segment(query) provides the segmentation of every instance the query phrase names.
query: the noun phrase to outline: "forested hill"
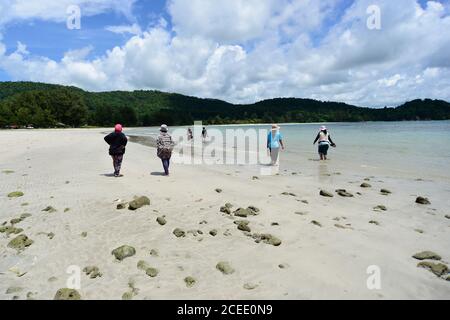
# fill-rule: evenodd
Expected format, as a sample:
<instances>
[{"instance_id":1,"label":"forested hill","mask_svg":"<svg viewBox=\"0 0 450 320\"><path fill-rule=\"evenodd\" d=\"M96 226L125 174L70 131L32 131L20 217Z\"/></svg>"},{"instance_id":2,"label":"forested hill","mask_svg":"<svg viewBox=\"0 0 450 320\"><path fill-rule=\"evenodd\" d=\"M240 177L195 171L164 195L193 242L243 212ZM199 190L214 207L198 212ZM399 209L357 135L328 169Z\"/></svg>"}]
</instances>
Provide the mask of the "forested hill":
<instances>
[{"instance_id":1,"label":"forested hill","mask_svg":"<svg viewBox=\"0 0 450 320\"><path fill-rule=\"evenodd\" d=\"M164 123L171 125L185 125L192 124L194 120L201 120L207 124L248 123L327 122L423 120L450 120L450 103L439 100L413 100L395 108L374 109L358 107L342 103L317 101L309 99L289 98L280 98L262 101L254 104L242 105L231 104L221 100L203 99L176 94L157 91L135 91L131 92L121 91L94 93L74 87L28 82L0 82L0 127L33 125L35 127L44 127L67 126L76 127L88 125L93 126L111 126L116 123L121 123L127 126L155 126Z\"/></svg>"}]
</instances>

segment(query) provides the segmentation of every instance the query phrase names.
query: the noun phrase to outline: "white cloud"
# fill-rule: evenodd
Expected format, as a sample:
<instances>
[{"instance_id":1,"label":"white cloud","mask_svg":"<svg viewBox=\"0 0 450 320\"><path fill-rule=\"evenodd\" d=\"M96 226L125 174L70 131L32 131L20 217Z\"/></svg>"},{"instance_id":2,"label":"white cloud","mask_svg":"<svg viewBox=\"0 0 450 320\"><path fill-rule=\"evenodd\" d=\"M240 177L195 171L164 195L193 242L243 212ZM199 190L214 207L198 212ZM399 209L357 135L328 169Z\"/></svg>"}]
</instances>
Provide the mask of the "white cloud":
<instances>
[{"instance_id":1,"label":"white cloud","mask_svg":"<svg viewBox=\"0 0 450 320\"><path fill-rule=\"evenodd\" d=\"M121 34L125 34L130 33L128 34L138 35L142 33L140 26L137 24L135 23L131 25L127 25L109 26L105 27L106 30L111 32Z\"/></svg>"},{"instance_id":2,"label":"white cloud","mask_svg":"<svg viewBox=\"0 0 450 320\"><path fill-rule=\"evenodd\" d=\"M450 34L442 30L450 30L449 6L430 1L424 9L415 0L378 1L382 15L382 30L369 30L366 26L366 7L372 4L371 0L359 0L349 7L341 19L336 14L336 6L340 1L281 0L247 1L171 0L168 7L171 15L173 30L163 21L142 32L135 26L116 26L109 30L133 34L123 46L113 48L101 56L89 59L90 47L68 52L58 61L25 53L26 48L7 55L0 41L0 67L17 80L30 80L69 84L95 91L117 89L156 89L244 103L266 98L293 96L338 101L367 106L395 105L416 98L436 98L450 100L450 59L448 55L450 48ZM325 25L329 19L338 21L332 26ZM324 33L324 38L317 38L316 33Z\"/></svg>"}]
</instances>

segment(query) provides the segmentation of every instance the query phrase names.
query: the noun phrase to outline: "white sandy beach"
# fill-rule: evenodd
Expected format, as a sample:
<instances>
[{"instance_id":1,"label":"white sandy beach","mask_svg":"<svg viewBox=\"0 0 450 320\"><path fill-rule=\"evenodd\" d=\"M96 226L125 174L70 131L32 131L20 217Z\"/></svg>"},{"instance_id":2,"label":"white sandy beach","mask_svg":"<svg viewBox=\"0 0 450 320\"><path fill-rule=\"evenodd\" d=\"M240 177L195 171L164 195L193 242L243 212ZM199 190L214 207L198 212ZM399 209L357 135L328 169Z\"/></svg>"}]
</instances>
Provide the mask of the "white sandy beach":
<instances>
[{"instance_id":1,"label":"white sandy beach","mask_svg":"<svg viewBox=\"0 0 450 320\"><path fill-rule=\"evenodd\" d=\"M80 294L82 299L122 299L123 294L130 291L130 282L135 289L133 299L450 299L450 282L417 265L420 261L411 256L422 251L433 251L442 257L441 263L450 265L450 220L444 216L450 215L450 185L449 181L417 180L418 175L403 179L380 176L370 178L371 189L359 187L366 177L351 166L336 173L332 163L302 166L307 157L299 160L298 175L283 171L277 176L262 176L254 180L253 174L232 166L193 166L172 164L170 178L157 175L163 169L154 149L129 142L122 167L123 178L111 178L112 164L101 134L105 129L79 130L0 131L0 224L28 212L31 216L14 225L35 242L19 253L6 245L17 235L0 233L0 299L53 299L58 289L66 287L68 266L97 266L103 276L92 279L82 272ZM238 229L234 221L241 219L219 211L227 203L233 204L234 208L254 206L260 209L259 215L247 217L252 233L269 233L281 239L281 246L258 243ZM152 203L135 211L116 209L117 200L130 201L135 196L148 196ZM377 265L381 272L381 289L371 290L367 288L367 267ZM119 262L111 253L112 249L128 244L136 249L136 254ZM136 267L141 259L160 271L154 279ZM228 275L222 274L215 266L220 261L227 261L235 271ZM186 231L201 230L203 234L187 233L185 237L177 238L172 232L176 227ZM351 199L335 194L335 189L345 189L355 195ZM429 197L431 205L415 204L416 196ZM190 276L196 279L195 285L188 288L183 279ZM318 195L321 189L331 191L335 197L328 198ZM10 199L8 193L22 190L24 196ZM377 212L372 209L379 205L387 206L387 211ZM162 226L155 220L163 215L168 223ZM58 210L52 213L41 211L49 205ZM387 196L379 194L382 187L393 192ZM208 233L213 229L218 230L215 237ZM158 256L149 254L152 249L157 250ZM54 233L53 239L42 233ZM285 191L296 195L282 195Z\"/></svg>"}]
</instances>

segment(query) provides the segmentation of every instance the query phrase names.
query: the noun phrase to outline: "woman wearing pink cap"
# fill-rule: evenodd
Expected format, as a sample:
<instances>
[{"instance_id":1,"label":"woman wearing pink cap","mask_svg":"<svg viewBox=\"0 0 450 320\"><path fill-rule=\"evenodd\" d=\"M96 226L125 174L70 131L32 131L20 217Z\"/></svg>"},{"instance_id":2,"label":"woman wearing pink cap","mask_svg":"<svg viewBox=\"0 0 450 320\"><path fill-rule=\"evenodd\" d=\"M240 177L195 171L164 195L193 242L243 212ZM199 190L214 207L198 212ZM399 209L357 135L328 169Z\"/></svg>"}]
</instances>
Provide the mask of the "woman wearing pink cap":
<instances>
[{"instance_id":1,"label":"woman wearing pink cap","mask_svg":"<svg viewBox=\"0 0 450 320\"><path fill-rule=\"evenodd\" d=\"M327 160L327 154L330 144L332 147L336 147L336 145L332 140L330 135L326 127L325 126L321 126L318 133L316 138L313 143L313 146L318 140L319 142L318 147L318 151L320 156L320 160Z\"/></svg>"},{"instance_id":2,"label":"woman wearing pink cap","mask_svg":"<svg viewBox=\"0 0 450 320\"><path fill-rule=\"evenodd\" d=\"M126 136L123 134L122 129L123 131L122 125L116 123L115 131L106 136L104 139L110 146L109 153L113 160L114 174L115 177L121 177L120 173L123 157L128 140Z\"/></svg>"}]
</instances>

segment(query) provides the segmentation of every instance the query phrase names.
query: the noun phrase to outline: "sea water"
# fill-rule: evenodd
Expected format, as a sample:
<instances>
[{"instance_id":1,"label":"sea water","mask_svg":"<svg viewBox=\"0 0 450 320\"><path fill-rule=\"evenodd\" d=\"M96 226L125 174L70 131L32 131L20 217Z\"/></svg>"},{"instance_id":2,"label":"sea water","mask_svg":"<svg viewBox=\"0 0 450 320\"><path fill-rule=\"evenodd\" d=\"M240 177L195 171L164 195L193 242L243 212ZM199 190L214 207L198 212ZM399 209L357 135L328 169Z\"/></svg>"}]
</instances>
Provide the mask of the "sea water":
<instances>
[{"instance_id":1,"label":"sea water","mask_svg":"<svg viewBox=\"0 0 450 320\"><path fill-rule=\"evenodd\" d=\"M286 150L280 154L280 170L301 171L315 170L319 164L322 171L333 173L343 170L357 172L368 175L383 175L395 177L406 177L418 179L438 179L450 182L450 121L405 121L403 122L322 123L318 124L280 124ZM329 160L324 164L318 162L317 144L313 146L313 142L321 125L326 125L332 139L338 147L329 149ZM228 125L226 126L208 126L207 130L217 129L223 132L228 129L253 129L270 131L270 125ZM157 137L159 128L155 127L129 129L126 133L132 135ZM171 127L170 130L179 129L187 130L187 127ZM255 166L248 166L248 170L259 169ZM226 152L234 152L233 147Z\"/></svg>"}]
</instances>

